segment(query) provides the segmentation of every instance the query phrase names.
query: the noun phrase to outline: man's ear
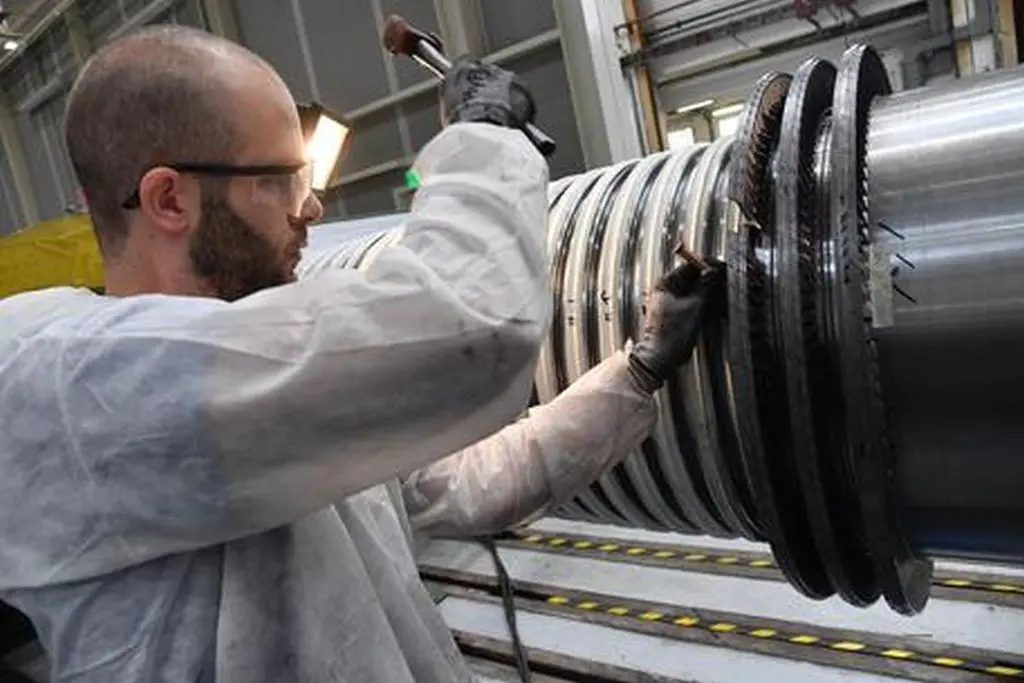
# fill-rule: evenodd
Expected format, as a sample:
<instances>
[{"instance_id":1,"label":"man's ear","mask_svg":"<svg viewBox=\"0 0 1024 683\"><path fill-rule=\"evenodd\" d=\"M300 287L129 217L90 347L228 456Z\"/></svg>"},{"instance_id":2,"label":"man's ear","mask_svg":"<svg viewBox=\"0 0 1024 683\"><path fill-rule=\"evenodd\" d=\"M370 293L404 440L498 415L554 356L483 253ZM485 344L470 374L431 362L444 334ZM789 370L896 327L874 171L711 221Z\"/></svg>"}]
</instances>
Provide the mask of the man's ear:
<instances>
[{"instance_id":1,"label":"man's ear","mask_svg":"<svg viewBox=\"0 0 1024 683\"><path fill-rule=\"evenodd\" d=\"M150 170L144 175L139 184L140 212L146 216L150 224L170 235L178 235L186 233L190 228L198 223L200 208L200 190L198 182L192 178L166 167L157 167Z\"/></svg>"}]
</instances>

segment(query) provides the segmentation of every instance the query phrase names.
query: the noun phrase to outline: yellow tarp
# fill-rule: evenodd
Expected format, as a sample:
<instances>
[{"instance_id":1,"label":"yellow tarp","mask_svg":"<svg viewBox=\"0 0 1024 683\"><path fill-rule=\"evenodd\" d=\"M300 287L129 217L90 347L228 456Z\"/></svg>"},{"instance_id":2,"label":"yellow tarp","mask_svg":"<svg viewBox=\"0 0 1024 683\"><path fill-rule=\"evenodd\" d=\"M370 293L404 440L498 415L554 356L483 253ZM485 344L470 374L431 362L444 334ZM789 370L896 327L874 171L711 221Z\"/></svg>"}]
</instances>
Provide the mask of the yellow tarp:
<instances>
[{"instance_id":1,"label":"yellow tarp","mask_svg":"<svg viewBox=\"0 0 1024 683\"><path fill-rule=\"evenodd\" d=\"M98 248L89 215L74 215L43 222L12 235L0 238L0 298L21 292L55 286L78 286L98 288L103 286L102 267Z\"/></svg>"}]
</instances>

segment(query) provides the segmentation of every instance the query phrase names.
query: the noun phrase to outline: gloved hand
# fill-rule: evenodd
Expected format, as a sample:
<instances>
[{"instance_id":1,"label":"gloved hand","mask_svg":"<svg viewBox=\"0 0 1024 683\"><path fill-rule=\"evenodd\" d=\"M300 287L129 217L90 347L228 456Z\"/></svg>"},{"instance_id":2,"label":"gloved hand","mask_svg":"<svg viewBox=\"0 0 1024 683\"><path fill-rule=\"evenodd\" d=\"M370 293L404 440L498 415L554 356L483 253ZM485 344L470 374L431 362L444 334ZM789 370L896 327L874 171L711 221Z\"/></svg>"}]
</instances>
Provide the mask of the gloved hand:
<instances>
[{"instance_id":1,"label":"gloved hand","mask_svg":"<svg viewBox=\"0 0 1024 683\"><path fill-rule=\"evenodd\" d=\"M444 81L442 95L442 121L446 124L461 122L488 122L505 127L520 128L527 122L533 122L536 113L534 101L525 85L514 73L493 65L485 64L470 57L459 57L453 64Z\"/></svg>"},{"instance_id":2,"label":"gloved hand","mask_svg":"<svg viewBox=\"0 0 1024 683\"><path fill-rule=\"evenodd\" d=\"M720 314L724 308L725 268L721 262L711 261L700 263L690 259L667 274L654 286L645 303L645 322L643 336L634 346L628 357L629 370L640 388L650 393L657 391L667 379L690 359L704 324L711 316Z\"/></svg>"}]
</instances>

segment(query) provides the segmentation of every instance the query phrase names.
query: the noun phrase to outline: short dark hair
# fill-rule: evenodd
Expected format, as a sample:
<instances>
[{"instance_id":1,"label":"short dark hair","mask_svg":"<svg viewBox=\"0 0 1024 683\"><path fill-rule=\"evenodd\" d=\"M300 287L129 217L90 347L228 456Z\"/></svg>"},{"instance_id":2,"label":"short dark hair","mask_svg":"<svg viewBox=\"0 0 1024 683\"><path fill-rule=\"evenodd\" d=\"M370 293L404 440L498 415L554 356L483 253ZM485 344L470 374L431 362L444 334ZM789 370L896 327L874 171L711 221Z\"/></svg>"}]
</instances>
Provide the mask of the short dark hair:
<instances>
[{"instance_id":1,"label":"short dark hair","mask_svg":"<svg viewBox=\"0 0 1024 683\"><path fill-rule=\"evenodd\" d=\"M76 175L86 198L102 251L108 254L122 244L128 230L127 217L122 206L147 170L156 165L177 162L227 162L236 156L239 140L232 122L230 105L225 106L220 97L221 78L211 75L211 63L226 53L259 59L239 45L200 30L180 26L166 25L149 27L106 45L92 56L79 75L69 95L65 121L66 143Z\"/></svg>"}]
</instances>

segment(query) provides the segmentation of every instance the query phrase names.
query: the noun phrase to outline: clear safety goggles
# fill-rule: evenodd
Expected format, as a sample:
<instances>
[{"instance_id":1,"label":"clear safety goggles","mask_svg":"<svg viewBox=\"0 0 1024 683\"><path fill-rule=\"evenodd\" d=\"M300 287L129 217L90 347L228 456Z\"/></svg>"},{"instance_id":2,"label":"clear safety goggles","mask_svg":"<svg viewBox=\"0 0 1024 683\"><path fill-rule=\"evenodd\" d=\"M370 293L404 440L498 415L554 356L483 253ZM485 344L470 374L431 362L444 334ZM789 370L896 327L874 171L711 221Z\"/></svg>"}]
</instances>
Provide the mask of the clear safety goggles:
<instances>
[{"instance_id":1,"label":"clear safety goggles","mask_svg":"<svg viewBox=\"0 0 1024 683\"><path fill-rule=\"evenodd\" d=\"M283 210L294 216L300 215L304 205L312 193L313 167L312 163L288 165L243 165L180 163L163 165L177 172L224 178L244 178L250 182L253 202L270 208ZM139 193L136 189L121 206L129 211L140 207Z\"/></svg>"}]
</instances>

